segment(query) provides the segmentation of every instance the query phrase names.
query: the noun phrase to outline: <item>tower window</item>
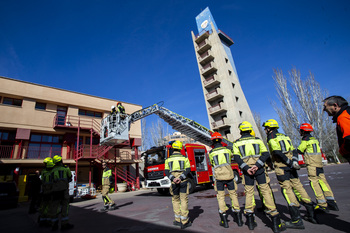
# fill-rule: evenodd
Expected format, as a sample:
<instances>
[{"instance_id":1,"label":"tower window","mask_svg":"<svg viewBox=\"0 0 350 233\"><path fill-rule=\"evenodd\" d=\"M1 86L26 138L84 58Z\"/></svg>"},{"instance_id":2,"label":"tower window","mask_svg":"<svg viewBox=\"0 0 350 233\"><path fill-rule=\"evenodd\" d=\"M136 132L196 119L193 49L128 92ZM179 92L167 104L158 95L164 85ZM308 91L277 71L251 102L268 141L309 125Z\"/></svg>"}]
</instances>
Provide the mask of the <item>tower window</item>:
<instances>
[{"instance_id":1,"label":"tower window","mask_svg":"<svg viewBox=\"0 0 350 233\"><path fill-rule=\"evenodd\" d=\"M239 111L239 114L241 118L242 116L242 111Z\"/></svg>"},{"instance_id":2,"label":"tower window","mask_svg":"<svg viewBox=\"0 0 350 233\"><path fill-rule=\"evenodd\" d=\"M226 58L225 57L225 62L228 63L228 59Z\"/></svg>"},{"instance_id":3,"label":"tower window","mask_svg":"<svg viewBox=\"0 0 350 233\"><path fill-rule=\"evenodd\" d=\"M235 98L237 103L239 98L239 97L236 96Z\"/></svg>"},{"instance_id":4,"label":"tower window","mask_svg":"<svg viewBox=\"0 0 350 233\"><path fill-rule=\"evenodd\" d=\"M235 86L235 84L233 82L232 85L233 89Z\"/></svg>"},{"instance_id":5,"label":"tower window","mask_svg":"<svg viewBox=\"0 0 350 233\"><path fill-rule=\"evenodd\" d=\"M233 74L232 73L232 71L228 70L229 75Z\"/></svg>"}]
</instances>

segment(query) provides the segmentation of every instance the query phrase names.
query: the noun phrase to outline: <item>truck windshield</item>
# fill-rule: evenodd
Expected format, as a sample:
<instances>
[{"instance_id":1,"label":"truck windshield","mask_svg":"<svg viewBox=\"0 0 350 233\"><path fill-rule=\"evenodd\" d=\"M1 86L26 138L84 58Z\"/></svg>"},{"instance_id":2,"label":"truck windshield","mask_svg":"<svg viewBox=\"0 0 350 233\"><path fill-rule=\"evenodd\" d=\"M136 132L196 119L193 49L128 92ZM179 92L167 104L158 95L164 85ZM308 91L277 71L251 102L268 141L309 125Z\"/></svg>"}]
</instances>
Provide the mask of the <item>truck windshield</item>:
<instances>
[{"instance_id":1,"label":"truck windshield","mask_svg":"<svg viewBox=\"0 0 350 233\"><path fill-rule=\"evenodd\" d=\"M145 158L145 166L147 167L162 164L164 164L165 160L165 151L156 151L158 152L151 153L146 155Z\"/></svg>"}]
</instances>

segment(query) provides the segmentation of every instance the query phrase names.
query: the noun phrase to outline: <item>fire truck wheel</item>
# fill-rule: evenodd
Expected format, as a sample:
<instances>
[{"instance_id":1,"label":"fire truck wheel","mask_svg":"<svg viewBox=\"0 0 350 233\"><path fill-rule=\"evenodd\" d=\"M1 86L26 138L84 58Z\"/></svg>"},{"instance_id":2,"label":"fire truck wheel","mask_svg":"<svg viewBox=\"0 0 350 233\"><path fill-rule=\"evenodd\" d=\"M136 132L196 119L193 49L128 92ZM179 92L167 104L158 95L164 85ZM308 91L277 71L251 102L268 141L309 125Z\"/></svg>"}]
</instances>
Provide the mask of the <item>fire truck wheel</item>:
<instances>
[{"instance_id":1,"label":"fire truck wheel","mask_svg":"<svg viewBox=\"0 0 350 233\"><path fill-rule=\"evenodd\" d=\"M236 171L234 171L234 179L237 184L240 184L242 181L241 177L240 177L238 172Z\"/></svg>"},{"instance_id":2,"label":"fire truck wheel","mask_svg":"<svg viewBox=\"0 0 350 233\"><path fill-rule=\"evenodd\" d=\"M158 193L165 196L165 195L169 195L170 194L169 189L170 188L157 188Z\"/></svg>"},{"instance_id":3,"label":"fire truck wheel","mask_svg":"<svg viewBox=\"0 0 350 233\"><path fill-rule=\"evenodd\" d=\"M189 192L190 194L194 192L196 187L196 182L192 179L190 179L188 180L189 184Z\"/></svg>"}]
</instances>

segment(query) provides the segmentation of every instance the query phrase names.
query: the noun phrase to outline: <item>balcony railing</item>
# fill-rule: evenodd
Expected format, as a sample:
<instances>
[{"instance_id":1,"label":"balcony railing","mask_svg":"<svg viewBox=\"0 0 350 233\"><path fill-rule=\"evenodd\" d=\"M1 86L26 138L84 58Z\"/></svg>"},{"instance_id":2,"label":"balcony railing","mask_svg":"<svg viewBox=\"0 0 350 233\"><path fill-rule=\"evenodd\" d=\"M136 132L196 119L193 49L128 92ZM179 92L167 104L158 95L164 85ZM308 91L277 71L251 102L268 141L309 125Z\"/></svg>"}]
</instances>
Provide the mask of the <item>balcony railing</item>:
<instances>
[{"instance_id":1,"label":"balcony railing","mask_svg":"<svg viewBox=\"0 0 350 233\"><path fill-rule=\"evenodd\" d=\"M228 118L224 118L222 119L211 123L214 130L215 129L222 128L228 126L229 122L227 119Z\"/></svg>"},{"instance_id":2,"label":"balcony railing","mask_svg":"<svg viewBox=\"0 0 350 233\"><path fill-rule=\"evenodd\" d=\"M195 40L197 44L201 43L202 41L209 37L209 36L212 32L211 30L209 31L203 31L200 33L196 35L196 39Z\"/></svg>"},{"instance_id":3,"label":"balcony railing","mask_svg":"<svg viewBox=\"0 0 350 233\"><path fill-rule=\"evenodd\" d=\"M17 146L17 149L15 145L9 146L1 145L0 148L0 159L44 159L47 157L52 157L55 155L61 155L62 151L61 147L57 147L57 148L53 147L33 146Z\"/></svg>"},{"instance_id":4,"label":"balcony railing","mask_svg":"<svg viewBox=\"0 0 350 233\"><path fill-rule=\"evenodd\" d=\"M216 65L215 62L212 61L201 68L201 72L203 76L206 76L215 72L216 71L217 71Z\"/></svg>"},{"instance_id":5,"label":"balcony railing","mask_svg":"<svg viewBox=\"0 0 350 233\"><path fill-rule=\"evenodd\" d=\"M71 115L63 116L56 114L54 118L53 126L55 127L68 128L74 128L76 129L80 127L82 129L92 129L95 133L99 135L100 131L100 122L97 120L93 118L84 117L76 116Z\"/></svg>"},{"instance_id":6,"label":"balcony railing","mask_svg":"<svg viewBox=\"0 0 350 233\"><path fill-rule=\"evenodd\" d=\"M209 62L213 60L214 58L214 57L211 51L209 50L205 52L199 56L199 63L202 65L204 65Z\"/></svg>"},{"instance_id":7,"label":"balcony railing","mask_svg":"<svg viewBox=\"0 0 350 233\"><path fill-rule=\"evenodd\" d=\"M209 111L211 115L220 113L227 110L225 108L226 105L222 102L209 108Z\"/></svg>"},{"instance_id":8,"label":"balcony railing","mask_svg":"<svg viewBox=\"0 0 350 233\"><path fill-rule=\"evenodd\" d=\"M216 77L218 76L214 74L213 75L207 78L203 81L204 87L208 88L218 84L221 82L219 81L218 81Z\"/></svg>"},{"instance_id":9,"label":"balcony railing","mask_svg":"<svg viewBox=\"0 0 350 233\"><path fill-rule=\"evenodd\" d=\"M211 48L211 45L208 39L206 39L203 41L197 45L196 44L196 49L199 54L201 54L205 52L206 51Z\"/></svg>"},{"instance_id":10,"label":"balcony railing","mask_svg":"<svg viewBox=\"0 0 350 233\"><path fill-rule=\"evenodd\" d=\"M223 95L221 93L220 88L217 88L212 91L206 94L207 101L211 101L221 97L223 97Z\"/></svg>"}]
</instances>

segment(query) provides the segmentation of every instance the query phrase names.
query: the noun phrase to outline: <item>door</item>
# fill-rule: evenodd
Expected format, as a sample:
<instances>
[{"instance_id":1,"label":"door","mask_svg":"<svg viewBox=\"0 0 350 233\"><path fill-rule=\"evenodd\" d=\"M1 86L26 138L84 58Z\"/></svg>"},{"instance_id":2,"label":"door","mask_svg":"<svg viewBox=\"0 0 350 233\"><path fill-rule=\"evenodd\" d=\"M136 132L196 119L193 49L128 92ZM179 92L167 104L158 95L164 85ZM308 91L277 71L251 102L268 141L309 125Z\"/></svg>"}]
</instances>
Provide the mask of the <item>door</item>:
<instances>
[{"instance_id":1,"label":"door","mask_svg":"<svg viewBox=\"0 0 350 233\"><path fill-rule=\"evenodd\" d=\"M210 182L210 178L208 169L208 165L206 156L206 152L205 149L194 149L193 151L195 159L196 167L196 172L197 184L205 183Z\"/></svg>"},{"instance_id":2,"label":"door","mask_svg":"<svg viewBox=\"0 0 350 233\"><path fill-rule=\"evenodd\" d=\"M60 125L65 125L66 118L67 112L67 107L63 106L57 106L57 124Z\"/></svg>"}]
</instances>

